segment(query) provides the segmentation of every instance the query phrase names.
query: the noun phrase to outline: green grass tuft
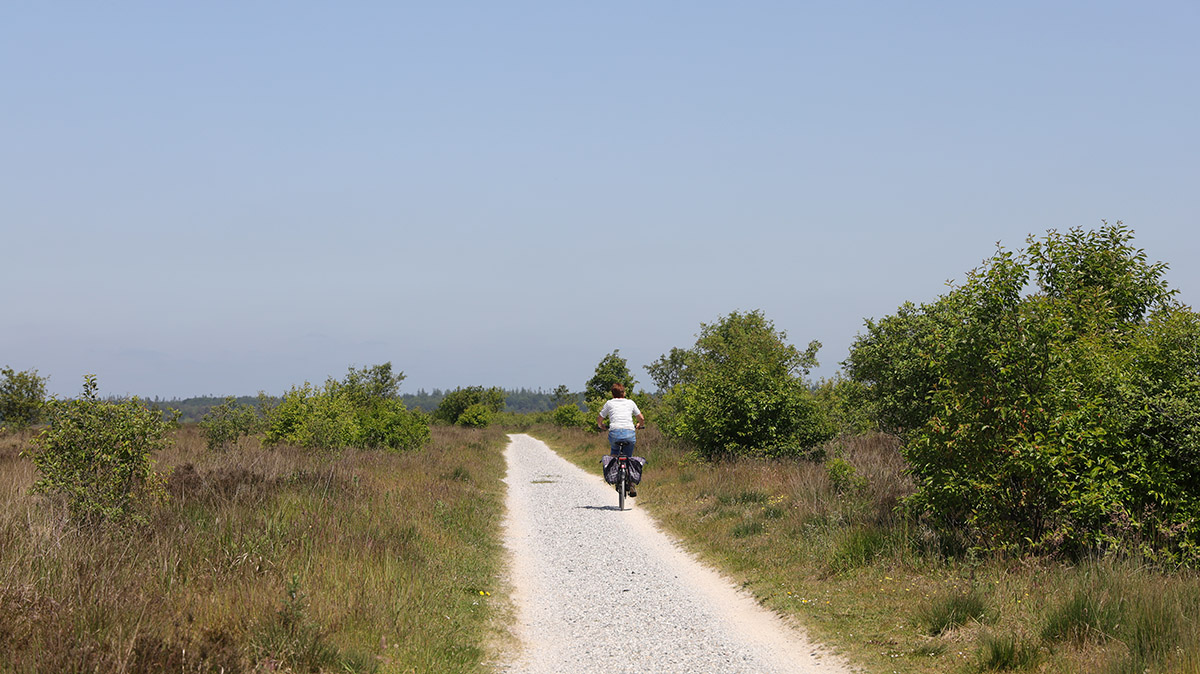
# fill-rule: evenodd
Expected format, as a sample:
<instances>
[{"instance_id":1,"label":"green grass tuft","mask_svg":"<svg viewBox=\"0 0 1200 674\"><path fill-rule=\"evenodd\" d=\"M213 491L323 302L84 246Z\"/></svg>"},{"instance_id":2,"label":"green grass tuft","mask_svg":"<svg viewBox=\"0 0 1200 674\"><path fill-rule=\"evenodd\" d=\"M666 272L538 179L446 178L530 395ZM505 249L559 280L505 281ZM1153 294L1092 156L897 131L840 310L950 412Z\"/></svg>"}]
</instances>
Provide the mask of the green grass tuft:
<instances>
[{"instance_id":1,"label":"green grass tuft","mask_svg":"<svg viewBox=\"0 0 1200 674\"><path fill-rule=\"evenodd\" d=\"M919 613L920 618L930 636L937 636L954 627L963 625L970 621L984 622L989 616L985 600L978 588L973 587L967 591L952 590L933 598Z\"/></svg>"},{"instance_id":2,"label":"green grass tuft","mask_svg":"<svg viewBox=\"0 0 1200 674\"><path fill-rule=\"evenodd\" d=\"M849 530L838 538L834 549L830 555L828 565L831 571L836 573L843 572L869 565L888 546L888 538L886 532L874 527L862 527Z\"/></svg>"},{"instance_id":3,"label":"green grass tuft","mask_svg":"<svg viewBox=\"0 0 1200 674\"><path fill-rule=\"evenodd\" d=\"M980 636L980 669L984 671L1004 671L1029 669L1037 665L1041 658L1039 650L1036 645L1030 644L1021 640L1013 634L997 634L986 632Z\"/></svg>"}]
</instances>

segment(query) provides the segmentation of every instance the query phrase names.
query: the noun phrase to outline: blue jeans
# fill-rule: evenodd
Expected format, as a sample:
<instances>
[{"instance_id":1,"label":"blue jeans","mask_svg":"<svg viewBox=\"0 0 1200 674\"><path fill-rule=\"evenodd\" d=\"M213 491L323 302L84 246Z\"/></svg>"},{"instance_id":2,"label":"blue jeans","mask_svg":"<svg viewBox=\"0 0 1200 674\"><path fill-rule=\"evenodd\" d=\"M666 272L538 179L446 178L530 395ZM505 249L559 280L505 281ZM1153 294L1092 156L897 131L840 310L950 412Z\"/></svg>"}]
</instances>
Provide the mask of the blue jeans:
<instances>
[{"instance_id":1,"label":"blue jeans","mask_svg":"<svg viewBox=\"0 0 1200 674\"><path fill-rule=\"evenodd\" d=\"M611 454L615 456L622 455L629 457L633 456L633 452L636 442L636 431L631 429L613 429L608 431L608 438L610 446Z\"/></svg>"}]
</instances>

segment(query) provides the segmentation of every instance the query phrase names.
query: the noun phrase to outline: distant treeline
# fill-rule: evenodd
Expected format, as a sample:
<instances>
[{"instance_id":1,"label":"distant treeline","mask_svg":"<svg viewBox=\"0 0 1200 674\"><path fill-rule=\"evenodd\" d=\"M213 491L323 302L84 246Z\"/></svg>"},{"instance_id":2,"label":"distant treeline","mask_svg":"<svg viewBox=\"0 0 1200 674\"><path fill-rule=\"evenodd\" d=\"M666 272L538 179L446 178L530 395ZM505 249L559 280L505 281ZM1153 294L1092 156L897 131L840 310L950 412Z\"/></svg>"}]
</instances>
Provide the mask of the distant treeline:
<instances>
[{"instance_id":1,"label":"distant treeline","mask_svg":"<svg viewBox=\"0 0 1200 674\"><path fill-rule=\"evenodd\" d=\"M222 396L200 396L183 399L174 399L148 398L143 400L152 408L179 410L181 422L199 422L214 407L224 402L226 398ZM556 399L554 395L541 389L536 390L521 388L512 390L505 389L505 411L521 413L552 411L556 406ZM428 413L434 412L448 391L436 388L431 391L421 389L415 394L401 394L400 399L410 409L418 409ZM235 398L240 404L259 406L262 399L269 404L277 404L281 399L276 396L239 396Z\"/></svg>"},{"instance_id":2,"label":"distant treeline","mask_svg":"<svg viewBox=\"0 0 1200 674\"><path fill-rule=\"evenodd\" d=\"M556 396L552 393L544 391L540 388L536 390L521 388L512 390L504 389L505 399L505 411L519 413L543 412L553 410L558 405ZM401 399L408 408L431 412L436 409L448 391L436 388L431 391L420 389L414 394L401 394ZM577 402L582 400L582 394L576 394Z\"/></svg>"}]
</instances>

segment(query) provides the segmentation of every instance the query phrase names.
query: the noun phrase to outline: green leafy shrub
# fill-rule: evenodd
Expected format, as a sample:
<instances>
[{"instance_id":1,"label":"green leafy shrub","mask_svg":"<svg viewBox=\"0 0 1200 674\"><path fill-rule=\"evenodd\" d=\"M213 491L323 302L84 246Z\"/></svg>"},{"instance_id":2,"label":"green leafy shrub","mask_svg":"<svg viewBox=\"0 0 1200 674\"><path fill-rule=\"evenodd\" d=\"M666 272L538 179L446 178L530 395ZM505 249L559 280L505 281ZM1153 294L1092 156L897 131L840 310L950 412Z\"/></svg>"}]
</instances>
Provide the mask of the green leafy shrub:
<instances>
[{"instance_id":1,"label":"green leafy shrub","mask_svg":"<svg viewBox=\"0 0 1200 674\"><path fill-rule=\"evenodd\" d=\"M835 457L826 461L825 466L828 479L833 490L839 494L860 491L866 488L868 484L866 478L858 474L854 466L841 457Z\"/></svg>"},{"instance_id":2,"label":"green leafy shrub","mask_svg":"<svg viewBox=\"0 0 1200 674\"><path fill-rule=\"evenodd\" d=\"M204 416L199 425L210 450L225 450L237 446L241 439L258 433L263 421L254 406L238 402L234 396L225 397L224 402L214 407Z\"/></svg>"},{"instance_id":3,"label":"green leafy shrub","mask_svg":"<svg viewBox=\"0 0 1200 674\"><path fill-rule=\"evenodd\" d=\"M458 417L457 424L462 426L476 428L484 428L488 426L491 420L492 410L486 405L479 403L475 403L466 408Z\"/></svg>"},{"instance_id":4,"label":"green leafy shrub","mask_svg":"<svg viewBox=\"0 0 1200 674\"><path fill-rule=\"evenodd\" d=\"M283 399L272 409L267 421L265 440L268 444L286 443L302 447L325 450L334 450L352 446L359 435L358 421L353 404L349 397L339 394L336 382L317 389L307 382L302 386L293 388L284 394Z\"/></svg>"},{"instance_id":5,"label":"green leafy shrub","mask_svg":"<svg viewBox=\"0 0 1200 674\"><path fill-rule=\"evenodd\" d=\"M404 373L392 374L391 363L382 365L358 370L351 368L343 382L330 378L322 388L317 388L308 383L288 391L278 403L266 411L265 442L269 444L286 443L314 449L331 450L353 447L386 449L399 451L417 449L430 439L427 419L421 413L407 410L398 397L396 389Z\"/></svg>"},{"instance_id":6,"label":"green leafy shrub","mask_svg":"<svg viewBox=\"0 0 1200 674\"><path fill-rule=\"evenodd\" d=\"M838 435L861 435L877 430L877 415L874 411L870 393L866 385L859 381L840 375L821 380L813 389L814 400L823 415L827 418Z\"/></svg>"},{"instance_id":7,"label":"green leafy shrub","mask_svg":"<svg viewBox=\"0 0 1200 674\"><path fill-rule=\"evenodd\" d=\"M477 385L456 389L447 393L432 415L433 420L452 425L460 423L460 419L468 409L475 405L480 405L489 412L496 413L503 411L505 404L505 396L503 390L495 387L486 389ZM478 412L473 412L472 421L478 421Z\"/></svg>"},{"instance_id":8,"label":"green leafy shrub","mask_svg":"<svg viewBox=\"0 0 1200 674\"><path fill-rule=\"evenodd\" d=\"M415 410L407 410L404 404L398 399L381 399L357 409L357 428L359 433L356 445L364 448L393 450L398 451L418 449L430 441L430 431L427 416Z\"/></svg>"},{"instance_id":9,"label":"green leafy shrub","mask_svg":"<svg viewBox=\"0 0 1200 674\"><path fill-rule=\"evenodd\" d=\"M13 429L21 429L41 422L46 396L46 378L39 376L36 370L15 371L10 367L0 368L0 425Z\"/></svg>"},{"instance_id":10,"label":"green leafy shrub","mask_svg":"<svg viewBox=\"0 0 1200 674\"><path fill-rule=\"evenodd\" d=\"M786 334L780 331L759 311L745 313L733 312L714 324L704 325L694 347L682 360L685 364L676 376L678 381L663 397L661 411L663 429L670 435L693 443L707 456L738 455L798 456L833 436L833 429L814 401L803 377L815 364L819 342L811 342L803 353L786 342Z\"/></svg>"},{"instance_id":11,"label":"green leafy shrub","mask_svg":"<svg viewBox=\"0 0 1200 674\"><path fill-rule=\"evenodd\" d=\"M81 521L143 521L146 517L138 511L141 505L165 498L164 479L153 471L152 453L169 445L166 435L172 426L160 414L149 411L137 398L121 401L109 401L98 399L96 377L87 375L80 398L64 401L54 400L47 404L49 427L33 440L32 461L42 475L34 484L34 491L64 498L72 516Z\"/></svg>"},{"instance_id":12,"label":"green leafy shrub","mask_svg":"<svg viewBox=\"0 0 1200 674\"><path fill-rule=\"evenodd\" d=\"M553 413L553 423L558 426L563 427L585 427L589 426L589 419L586 413L579 409L577 405L573 403L558 406Z\"/></svg>"},{"instance_id":13,"label":"green leafy shrub","mask_svg":"<svg viewBox=\"0 0 1200 674\"><path fill-rule=\"evenodd\" d=\"M901 305L895 314L876 321L866 320L866 333L858 336L853 343L845 368L851 379L863 385L875 425L884 432L903 435L924 425L935 414L929 395L937 386L939 376L932 362L944 325L954 323L946 302L940 301L918 307L910 302Z\"/></svg>"},{"instance_id":14,"label":"green leafy shrub","mask_svg":"<svg viewBox=\"0 0 1200 674\"><path fill-rule=\"evenodd\" d=\"M1144 252L1131 246L1132 233L1119 223L1096 231L1049 232L1043 239L1028 238L1026 250L1015 253L1001 249L937 302L917 308L906 304L897 315L872 325L854 342L848 372L868 387L883 426L899 430L907 440L904 450L919 488L909 504L945 527L969 533L975 544L990 548L1079 552L1127 548L1168 563L1200 563L1200 436L1200 316L1176 302L1162 277L1167 265L1147 262Z\"/></svg>"}]
</instances>

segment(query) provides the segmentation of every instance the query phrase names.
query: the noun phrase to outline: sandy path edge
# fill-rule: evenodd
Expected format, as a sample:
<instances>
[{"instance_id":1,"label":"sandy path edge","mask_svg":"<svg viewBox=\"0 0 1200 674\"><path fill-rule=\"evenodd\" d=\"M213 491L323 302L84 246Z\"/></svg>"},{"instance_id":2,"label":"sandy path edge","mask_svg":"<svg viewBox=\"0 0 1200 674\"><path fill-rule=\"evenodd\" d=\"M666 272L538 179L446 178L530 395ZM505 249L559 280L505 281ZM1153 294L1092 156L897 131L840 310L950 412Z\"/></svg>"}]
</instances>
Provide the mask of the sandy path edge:
<instances>
[{"instance_id":1,"label":"sandy path edge","mask_svg":"<svg viewBox=\"0 0 1200 674\"><path fill-rule=\"evenodd\" d=\"M508 489L504 534L516 620L513 630L522 647L500 666L499 671L533 674L567 671L577 674L588 672L796 672L804 674L841 674L853 671L845 662L809 640L803 630L765 608L723 576L688 553L648 515L638 508L616 513L614 493L603 481L570 463L529 435L513 434L505 451ZM638 597L631 601L614 603L601 582L604 575L617 572L637 576ZM632 632L665 636L634 662L617 655Z\"/></svg>"}]
</instances>

